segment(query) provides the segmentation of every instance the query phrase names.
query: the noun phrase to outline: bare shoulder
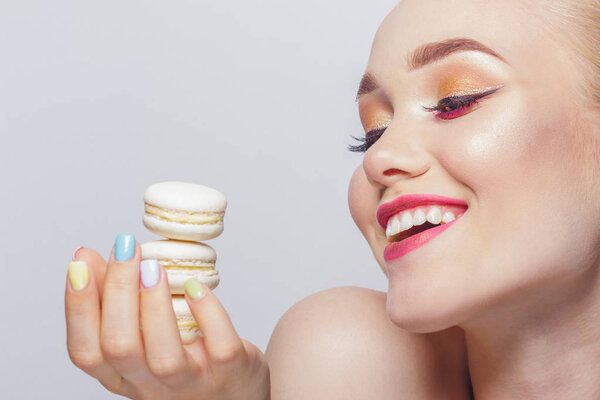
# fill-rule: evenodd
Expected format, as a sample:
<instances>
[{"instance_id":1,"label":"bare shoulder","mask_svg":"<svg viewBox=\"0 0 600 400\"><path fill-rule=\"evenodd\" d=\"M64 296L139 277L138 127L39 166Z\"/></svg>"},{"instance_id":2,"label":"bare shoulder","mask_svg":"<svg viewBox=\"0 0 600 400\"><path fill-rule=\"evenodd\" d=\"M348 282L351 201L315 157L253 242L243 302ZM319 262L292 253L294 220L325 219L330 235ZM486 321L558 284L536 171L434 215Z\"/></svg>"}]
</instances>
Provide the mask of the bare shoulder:
<instances>
[{"instance_id":1,"label":"bare shoulder","mask_svg":"<svg viewBox=\"0 0 600 400\"><path fill-rule=\"evenodd\" d=\"M394 325L387 316L385 308L386 298L385 293L369 289L356 287L340 287L319 292L300 301L287 311L276 326L266 352L271 371L272 400L293 400L323 398L332 399L380 399L405 398L468 399L468 386L464 336L459 328L452 328L432 334L416 334L407 332Z\"/></svg>"}]
</instances>

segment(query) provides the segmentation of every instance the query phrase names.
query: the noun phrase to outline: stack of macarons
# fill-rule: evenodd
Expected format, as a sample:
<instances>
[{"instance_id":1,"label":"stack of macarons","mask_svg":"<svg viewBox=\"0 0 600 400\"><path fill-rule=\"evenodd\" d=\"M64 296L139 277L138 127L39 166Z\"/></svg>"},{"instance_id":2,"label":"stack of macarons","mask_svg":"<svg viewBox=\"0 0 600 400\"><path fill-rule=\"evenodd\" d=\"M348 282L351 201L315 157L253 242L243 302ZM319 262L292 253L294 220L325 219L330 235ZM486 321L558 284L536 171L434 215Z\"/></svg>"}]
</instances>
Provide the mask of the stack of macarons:
<instances>
[{"instance_id":1,"label":"stack of macarons","mask_svg":"<svg viewBox=\"0 0 600 400\"><path fill-rule=\"evenodd\" d=\"M170 181L153 184L147 188L144 194L145 210L143 222L147 229L167 239L142 244L142 260L154 259L166 270L172 297L173 305L183 343L191 343L201 334L184 298L186 281L194 277L212 290L219 284L219 275L215 268L216 254L211 247L198 241L216 238L223 230L223 218L227 204L225 196L215 189L197 184Z\"/></svg>"}]
</instances>

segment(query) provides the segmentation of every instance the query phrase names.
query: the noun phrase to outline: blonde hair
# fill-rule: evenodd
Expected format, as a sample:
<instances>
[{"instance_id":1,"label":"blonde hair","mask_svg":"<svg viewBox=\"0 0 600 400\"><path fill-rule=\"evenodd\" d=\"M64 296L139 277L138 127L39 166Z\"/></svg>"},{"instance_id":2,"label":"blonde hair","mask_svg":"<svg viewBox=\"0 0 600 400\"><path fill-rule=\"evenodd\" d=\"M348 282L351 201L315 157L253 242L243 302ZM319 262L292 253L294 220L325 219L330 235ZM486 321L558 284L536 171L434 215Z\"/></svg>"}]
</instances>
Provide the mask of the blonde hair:
<instances>
[{"instance_id":1,"label":"blonde hair","mask_svg":"<svg viewBox=\"0 0 600 400\"><path fill-rule=\"evenodd\" d=\"M529 5L535 4L536 10L532 10L534 15L541 19L542 25L554 38L570 49L574 59L574 63L579 70L580 115L576 122L577 141L582 145L581 153L587 167L584 173L586 182L590 185L598 187L600 182L600 0L544 0L537 2L524 1Z\"/></svg>"},{"instance_id":2,"label":"blonde hair","mask_svg":"<svg viewBox=\"0 0 600 400\"><path fill-rule=\"evenodd\" d=\"M596 110L600 111L600 0L547 0L542 2L545 14L550 17L546 21L555 32L567 39L567 45L572 48L576 61L582 69L585 84L582 88L583 92Z\"/></svg>"}]
</instances>

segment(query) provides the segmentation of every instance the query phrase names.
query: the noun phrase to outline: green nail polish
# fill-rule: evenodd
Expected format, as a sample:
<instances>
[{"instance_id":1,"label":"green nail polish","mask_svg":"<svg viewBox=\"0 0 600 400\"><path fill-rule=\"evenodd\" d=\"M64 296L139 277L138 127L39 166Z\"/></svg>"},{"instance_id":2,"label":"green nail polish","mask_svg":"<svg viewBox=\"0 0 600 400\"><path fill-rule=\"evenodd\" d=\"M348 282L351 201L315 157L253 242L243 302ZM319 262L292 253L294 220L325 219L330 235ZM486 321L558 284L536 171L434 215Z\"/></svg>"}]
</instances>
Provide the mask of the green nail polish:
<instances>
[{"instance_id":1,"label":"green nail polish","mask_svg":"<svg viewBox=\"0 0 600 400\"><path fill-rule=\"evenodd\" d=\"M185 282L184 286L187 293L190 298L195 299L200 298L205 295L205 290L203 286L199 280L195 278L190 278Z\"/></svg>"}]
</instances>

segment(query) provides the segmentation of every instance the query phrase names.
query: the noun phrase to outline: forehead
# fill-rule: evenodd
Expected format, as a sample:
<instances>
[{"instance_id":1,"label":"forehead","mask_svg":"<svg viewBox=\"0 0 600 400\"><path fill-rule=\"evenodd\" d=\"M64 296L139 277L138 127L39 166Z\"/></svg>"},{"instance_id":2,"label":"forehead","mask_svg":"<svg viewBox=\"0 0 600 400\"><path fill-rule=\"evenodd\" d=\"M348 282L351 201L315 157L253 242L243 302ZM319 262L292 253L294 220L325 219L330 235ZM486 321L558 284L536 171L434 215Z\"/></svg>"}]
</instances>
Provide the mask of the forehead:
<instances>
[{"instance_id":1,"label":"forehead","mask_svg":"<svg viewBox=\"0 0 600 400\"><path fill-rule=\"evenodd\" d=\"M403 0L392 11L383 22L377 32L373 45L369 64L371 70L380 69L383 75L386 66L396 69L402 68L406 69L407 59L413 50L426 43L446 40L457 37L470 38L478 41L492 49L512 64L512 60L518 61L544 50L544 46L541 40L548 41L540 31L537 21L533 23L531 2L518 0L487 1L475 0Z\"/></svg>"}]
</instances>

